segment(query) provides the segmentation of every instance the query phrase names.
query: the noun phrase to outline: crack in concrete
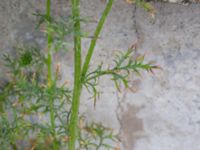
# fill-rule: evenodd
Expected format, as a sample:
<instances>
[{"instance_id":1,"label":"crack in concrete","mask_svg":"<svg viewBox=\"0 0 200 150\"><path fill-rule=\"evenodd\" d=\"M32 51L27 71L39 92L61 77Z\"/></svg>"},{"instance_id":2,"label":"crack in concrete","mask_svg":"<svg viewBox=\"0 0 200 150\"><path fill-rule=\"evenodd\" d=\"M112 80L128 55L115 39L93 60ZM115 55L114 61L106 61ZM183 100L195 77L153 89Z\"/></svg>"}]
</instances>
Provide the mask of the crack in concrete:
<instances>
[{"instance_id":1,"label":"crack in concrete","mask_svg":"<svg viewBox=\"0 0 200 150\"><path fill-rule=\"evenodd\" d=\"M142 107L138 107L132 104L125 103L124 101L126 98L128 91L124 90L123 93L117 93L117 100L118 104L116 110L116 117L118 121L120 126L119 129L119 136L121 147L127 150L131 150L134 148L137 141L139 139L143 137L144 137L144 126L143 121L142 119L137 117L137 113L139 112Z\"/></svg>"},{"instance_id":2,"label":"crack in concrete","mask_svg":"<svg viewBox=\"0 0 200 150\"><path fill-rule=\"evenodd\" d=\"M123 105L122 107L123 100L125 100L127 93L127 92L128 91L124 90L120 92L117 91L116 93L117 101L117 107L115 111L116 113L116 117L119 124L119 129L118 131L120 143L124 149L126 147L126 143L125 145L124 141L121 140L122 133L122 129L123 123L121 117L121 113L123 110ZM140 34L137 23L137 17L136 15L137 11L137 7L138 6L134 5L133 16L132 15L133 21L133 26L135 30L136 36L136 40L135 42L137 45L138 48L138 45L140 42L141 37Z\"/></svg>"},{"instance_id":3,"label":"crack in concrete","mask_svg":"<svg viewBox=\"0 0 200 150\"><path fill-rule=\"evenodd\" d=\"M122 144L122 147L125 147L125 143L121 140L121 136L122 132L121 134L122 128L122 122L120 113L123 109L122 105L122 101L125 100L126 96L127 91L126 93L126 91L120 92L117 91L116 93L117 101L117 107L115 111L116 111L116 117L119 124L119 131L118 131L120 143Z\"/></svg>"},{"instance_id":4,"label":"crack in concrete","mask_svg":"<svg viewBox=\"0 0 200 150\"><path fill-rule=\"evenodd\" d=\"M137 5L134 5L134 8L132 14L133 12L132 16L133 22L133 27L135 31L136 37L136 39L134 43L136 43L136 48L137 50L139 46L140 47L144 40L143 32L141 30L139 24L137 20L137 9L138 11Z\"/></svg>"},{"instance_id":5,"label":"crack in concrete","mask_svg":"<svg viewBox=\"0 0 200 150\"><path fill-rule=\"evenodd\" d=\"M140 35L139 30L137 24L137 14L136 16L137 11L137 7L138 6L134 5L133 16L133 24L135 31L137 40L136 38L137 43L138 42L140 38Z\"/></svg>"}]
</instances>

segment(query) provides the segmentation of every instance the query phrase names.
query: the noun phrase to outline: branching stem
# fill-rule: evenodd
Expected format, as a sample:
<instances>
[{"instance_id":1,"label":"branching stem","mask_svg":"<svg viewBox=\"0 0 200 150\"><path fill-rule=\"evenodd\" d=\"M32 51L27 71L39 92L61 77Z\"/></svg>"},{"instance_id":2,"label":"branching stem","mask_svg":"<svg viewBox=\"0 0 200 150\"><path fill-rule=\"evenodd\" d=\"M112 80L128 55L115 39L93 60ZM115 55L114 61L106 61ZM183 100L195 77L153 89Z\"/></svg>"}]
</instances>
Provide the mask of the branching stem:
<instances>
[{"instance_id":1,"label":"branching stem","mask_svg":"<svg viewBox=\"0 0 200 150\"><path fill-rule=\"evenodd\" d=\"M102 29L106 19L112 7L113 1L115 0L109 0L105 9L103 12L103 13L98 24L94 33L94 37L91 41L90 46L87 53L84 63L82 71L82 80L83 80L88 70L92 55L93 55L94 50L97 40Z\"/></svg>"},{"instance_id":2,"label":"branching stem","mask_svg":"<svg viewBox=\"0 0 200 150\"><path fill-rule=\"evenodd\" d=\"M114 0L109 0L100 20L95 31L94 36L94 37L91 42L90 47L87 54L83 68L83 70L81 70L81 34L77 34L77 33L81 33L80 22L80 1L78 0L71 0L72 6L72 15L74 22L74 62L75 66L74 71L74 87L73 92L72 107L70 120L69 129L70 136L69 145L69 150L75 150L76 146L76 140L78 135L77 132L78 117L79 109L80 97L82 89L82 84L85 77L86 72L87 73L90 61L96 44L97 39L100 33L104 23L111 9L112 4Z\"/></svg>"}]
</instances>

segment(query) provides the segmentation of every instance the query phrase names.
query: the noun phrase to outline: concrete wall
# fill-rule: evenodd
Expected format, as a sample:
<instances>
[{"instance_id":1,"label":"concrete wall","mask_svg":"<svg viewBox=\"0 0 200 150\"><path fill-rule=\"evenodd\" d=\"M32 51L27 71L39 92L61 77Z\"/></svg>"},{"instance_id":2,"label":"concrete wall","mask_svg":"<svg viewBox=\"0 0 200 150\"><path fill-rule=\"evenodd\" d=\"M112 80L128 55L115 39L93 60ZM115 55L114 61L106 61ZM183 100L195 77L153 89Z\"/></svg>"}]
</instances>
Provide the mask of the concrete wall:
<instances>
[{"instance_id":1,"label":"concrete wall","mask_svg":"<svg viewBox=\"0 0 200 150\"><path fill-rule=\"evenodd\" d=\"M118 50L124 51L134 42L138 41L138 53L145 53L147 60L153 60L164 69L163 70L155 71L155 75L144 72L142 77L133 77L131 83L132 91L123 89L121 93L117 92L112 82L107 78L103 78L100 87L102 93L97 103L96 109L93 108L93 102L87 98L90 96L85 90L82 95L82 102L81 112L87 116L88 120L93 120L100 121L119 132L122 140L121 145L123 150L199 150L200 128L200 49L200 4L194 4L186 6L177 4L161 3L154 3L157 13L155 20L151 19L148 14L141 9L127 4L121 0L116 0L111 13L99 40L97 46L92 62L92 67L96 66L102 61L106 66L112 63L112 58ZM42 45L44 42L44 37L34 31L34 18L31 14L37 10L44 10L45 2L41 0L34 1L30 0L0 0L0 49L7 51L12 51L12 47L19 41L25 40L27 44L36 41ZM60 62L63 76L63 80L70 79L70 84L73 71L73 52L69 50L65 55L56 54L55 59L55 63ZM98 19L105 4L105 1L95 0L84 0L82 3L82 15ZM69 13L69 4L64 0L55 0L53 10L56 15ZM85 31L93 31L95 23L83 25ZM88 46L89 40L83 40L84 51L86 51ZM3 67L1 64L1 77L3 77Z\"/></svg>"}]
</instances>

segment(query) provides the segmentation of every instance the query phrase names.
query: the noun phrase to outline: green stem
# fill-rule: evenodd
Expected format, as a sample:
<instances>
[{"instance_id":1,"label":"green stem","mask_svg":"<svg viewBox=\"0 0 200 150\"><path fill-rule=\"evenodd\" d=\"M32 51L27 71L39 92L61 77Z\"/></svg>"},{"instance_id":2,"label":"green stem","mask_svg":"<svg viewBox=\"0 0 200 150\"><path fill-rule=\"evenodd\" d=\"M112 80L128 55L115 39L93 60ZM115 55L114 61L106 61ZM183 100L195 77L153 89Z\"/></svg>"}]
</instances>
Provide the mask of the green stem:
<instances>
[{"instance_id":1,"label":"green stem","mask_svg":"<svg viewBox=\"0 0 200 150\"><path fill-rule=\"evenodd\" d=\"M51 92L52 89L52 85L53 87L52 82L52 55L51 51L52 43L52 36L53 35L49 34L47 36L47 45L48 51L47 60L48 78L48 87ZM50 114L51 130L54 140L53 141L53 150L57 150L56 135L55 126L56 128L55 122L54 105L54 101L53 97L50 97L49 103L50 109ZM49 20L50 20L51 14L51 0L47 0L46 3L46 15Z\"/></svg>"},{"instance_id":2,"label":"green stem","mask_svg":"<svg viewBox=\"0 0 200 150\"><path fill-rule=\"evenodd\" d=\"M77 137L77 132L78 116L80 99L81 89L81 35L76 33L81 33L80 22L80 11L79 7L80 3L79 0L72 0L72 14L74 22L74 65L75 63L74 72L74 87L73 92L72 107L70 120L69 129L70 136L69 145L69 150L75 150L75 145Z\"/></svg>"},{"instance_id":3,"label":"green stem","mask_svg":"<svg viewBox=\"0 0 200 150\"><path fill-rule=\"evenodd\" d=\"M82 89L82 81L83 81L89 66L90 61L96 44L97 38L99 35L106 19L110 11L114 0L109 0L101 18L98 24L94 34L94 37L91 42L85 61L82 72L81 69L81 37L80 32L81 34L80 21L80 6L79 8L80 3L79 0L71 0L72 4L72 14L74 22L74 52L75 50L74 57L74 62L75 66L74 73L74 87L73 92L72 107L70 120L69 129L70 136L69 145L69 150L75 150L76 146L76 140L78 135L77 132L78 116L80 100L80 97Z\"/></svg>"},{"instance_id":4,"label":"green stem","mask_svg":"<svg viewBox=\"0 0 200 150\"><path fill-rule=\"evenodd\" d=\"M90 77L86 79L86 83L87 82L94 79L101 77L99 76L108 75L113 75L118 74L114 72L116 71L112 70L104 70L106 71L102 71L97 74L95 74L95 75Z\"/></svg>"},{"instance_id":5,"label":"green stem","mask_svg":"<svg viewBox=\"0 0 200 150\"><path fill-rule=\"evenodd\" d=\"M51 48L52 42L52 37L49 33L47 36L47 45L48 51L47 62L48 76L48 86L51 86L52 84L52 66L51 68L52 60ZM46 3L46 15L48 19L51 17L51 12L50 14L51 10L51 0L47 0Z\"/></svg>"},{"instance_id":6,"label":"green stem","mask_svg":"<svg viewBox=\"0 0 200 150\"><path fill-rule=\"evenodd\" d=\"M99 22L94 33L94 37L91 41L90 46L87 53L84 63L82 71L82 80L83 80L88 70L91 58L93 54L96 43L99 35L102 29L106 19L112 7L113 1L115 0L109 0L105 9L104 10Z\"/></svg>"}]
</instances>

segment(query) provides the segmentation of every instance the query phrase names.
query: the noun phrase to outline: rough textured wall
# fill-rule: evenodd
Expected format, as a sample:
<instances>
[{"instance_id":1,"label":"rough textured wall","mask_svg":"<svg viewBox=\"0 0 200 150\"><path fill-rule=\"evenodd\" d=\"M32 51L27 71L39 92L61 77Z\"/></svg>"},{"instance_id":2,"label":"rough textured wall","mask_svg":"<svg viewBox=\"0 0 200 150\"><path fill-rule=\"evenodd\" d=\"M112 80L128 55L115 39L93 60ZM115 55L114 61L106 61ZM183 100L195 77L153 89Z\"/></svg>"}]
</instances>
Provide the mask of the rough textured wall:
<instances>
[{"instance_id":1,"label":"rough textured wall","mask_svg":"<svg viewBox=\"0 0 200 150\"><path fill-rule=\"evenodd\" d=\"M120 93L116 91L114 85L110 82L108 78L103 78L100 87L102 93L100 98L97 103L96 109L93 108L93 102L87 98L91 95L84 91L82 95L82 105L81 112L87 115L88 120L93 120L100 121L113 128L120 133L124 150L199 150L200 128L200 64L200 4L193 4L186 6L176 4L158 3L154 3L157 13L155 20L151 19L146 12L141 9L125 3L121 0L117 0L109 17L98 43L92 62L92 66L97 66L101 61L108 65L112 62L112 58L117 51L121 50L125 50L133 43L138 41L138 53L145 53L148 60L154 60L164 69L155 72L155 76L144 72L142 77L133 77L131 84L131 90L124 90ZM31 14L35 11L40 10L44 10L44 1L40 0L36 1L28 0L0 0L0 49L7 51L12 51L12 46L19 41L25 40L27 44L36 41L42 45L44 42L43 36L34 31L34 18ZM105 4L105 2L99 0L84 0L82 3L82 15L98 19ZM67 78L71 78L73 71L73 52L69 51L66 55L60 56L58 53L55 57L55 62L60 62L63 70L63 81ZM54 0L54 11L57 15L63 12L67 14L69 6L65 0ZM94 27L95 23L91 24L83 25L84 31L92 31ZM88 40L83 40L84 50L85 52L88 46ZM3 68L1 64L1 77L3 77Z\"/></svg>"}]
</instances>

